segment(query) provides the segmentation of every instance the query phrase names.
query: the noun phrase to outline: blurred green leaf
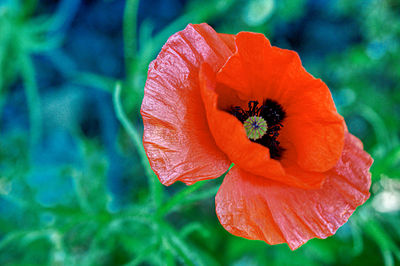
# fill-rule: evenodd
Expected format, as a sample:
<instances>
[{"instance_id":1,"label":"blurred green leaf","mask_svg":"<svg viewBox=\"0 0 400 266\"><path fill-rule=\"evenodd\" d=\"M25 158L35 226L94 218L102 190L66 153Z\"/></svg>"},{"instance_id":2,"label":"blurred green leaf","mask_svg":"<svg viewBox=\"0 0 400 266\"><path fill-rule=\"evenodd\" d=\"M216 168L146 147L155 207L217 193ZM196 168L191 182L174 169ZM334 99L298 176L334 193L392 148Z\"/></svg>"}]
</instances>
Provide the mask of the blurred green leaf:
<instances>
[{"instance_id":1,"label":"blurred green leaf","mask_svg":"<svg viewBox=\"0 0 400 266\"><path fill-rule=\"evenodd\" d=\"M274 0L252 0L247 3L245 10L244 8L243 11L243 17L246 23L251 26L257 26L266 22L267 20L272 14L274 10L275 2Z\"/></svg>"}]
</instances>

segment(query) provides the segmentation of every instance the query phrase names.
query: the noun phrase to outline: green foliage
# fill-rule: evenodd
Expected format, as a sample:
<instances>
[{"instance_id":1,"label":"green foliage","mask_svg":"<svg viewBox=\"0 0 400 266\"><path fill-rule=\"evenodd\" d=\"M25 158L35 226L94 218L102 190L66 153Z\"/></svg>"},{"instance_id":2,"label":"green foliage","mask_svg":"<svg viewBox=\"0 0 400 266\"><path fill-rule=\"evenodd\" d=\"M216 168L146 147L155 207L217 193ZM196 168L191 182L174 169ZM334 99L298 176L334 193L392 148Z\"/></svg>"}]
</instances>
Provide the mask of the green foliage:
<instances>
[{"instance_id":1,"label":"green foliage","mask_svg":"<svg viewBox=\"0 0 400 266\"><path fill-rule=\"evenodd\" d=\"M2 131L0 142L0 265L7 265L261 265L308 265L377 264L394 265L400 263L400 249L399 208L390 204L400 197L400 150L399 146L400 60L400 1L370 1L332 1L332 9L343 18L354 20L362 40L318 59L305 61L306 68L329 84L341 115L345 117L351 132L360 137L375 160L371 170L373 175L372 196L333 237L325 240L315 239L292 253L286 245L270 246L260 241L252 241L235 237L226 232L218 222L212 201L223 179L199 182L187 188L183 183L163 188L150 168L142 146L139 112L148 65L155 57L169 36L189 23L207 22L215 25L218 32L236 33L239 29L264 32L273 40L277 34L278 25L298 22L305 16L307 0L288 1L235 1L231 0L189 1L181 15L154 34L152 20L145 20L137 26L138 0L127 0L123 20L123 35L126 76L124 80L89 72L71 72L70 82L81 87L91 86L106 92L112 97L116 116L121 126L117 145L121 154L131 162L133 170L126 175L137 182L134 192L126 205L115 207L113 195L106 184L110 163L101 139L87 137L77 130L72 133L77 142L79 163L65 162L55 166L55 177L71 183L71 192L64 195L60 204L44 204L39 197L40 188L32 185L30 178L36 170L44 171L46 167L38 164L31 155L44 134L42 102L36 77L37 71L32 55L44 55L60 46L64 37L60 27L64 15L57 11L51 16L38 16L38 1L0 1L0 115L13 85L19 82L23 85L29 117L29 132L23 129Z\"/></svg>"}]
</instances>

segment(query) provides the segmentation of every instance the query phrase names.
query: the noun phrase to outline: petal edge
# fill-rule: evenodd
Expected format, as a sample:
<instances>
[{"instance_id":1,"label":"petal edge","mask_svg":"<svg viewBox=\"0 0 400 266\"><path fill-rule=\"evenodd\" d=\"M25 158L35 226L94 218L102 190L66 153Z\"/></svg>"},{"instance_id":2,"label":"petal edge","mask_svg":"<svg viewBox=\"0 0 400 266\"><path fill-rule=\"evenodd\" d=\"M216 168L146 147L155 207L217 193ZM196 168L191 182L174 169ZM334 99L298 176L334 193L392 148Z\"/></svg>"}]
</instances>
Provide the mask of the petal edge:
<instances>
[{"instance_id":1,"label":"petal edge","mask_svg":"<svg viewBox=\"0 0 400 266\"><path fill-rule=\"evenodd\" d=\"M141 109L144 127L143 144L151 166L153 170L163 184L169 185L178 180L189 184L206 179L216 178L223 174L230 166L230 162L224 154L218 149L209 131L204 109L200 95L198 80L198 73L201 62L207 62L213 66L215 71L223 64L230 55L231 51L212 28L206 24L194 25L189 24L185 29L171 36L163 47L157 58L150 64Z\"/></svg>"},{"instance_id":2,"label":"petal edge","mask_svg":"<svg viewBox=\"0 0 400 266\"><path fill-rule=\"evenodd\" d=\"M328 177L321 189L313 190L307 190L286 186L277 182L265 180L264 178L245 172L235 166L227 175L216 196L216 210L218 218L225 229L235 235L251 239L262 240L270 244L277 244L286 242L292 250L296 249L312 238L325 238L334 234L340 226L344 224L357 207L364 203L369 197L369 190L371 183L371 178L369 170L373 160L367 153L360 148L358 139L350 134L346 133L344 150L340 159L336 166L327 173Z\"/></svg>"}]
</instances>

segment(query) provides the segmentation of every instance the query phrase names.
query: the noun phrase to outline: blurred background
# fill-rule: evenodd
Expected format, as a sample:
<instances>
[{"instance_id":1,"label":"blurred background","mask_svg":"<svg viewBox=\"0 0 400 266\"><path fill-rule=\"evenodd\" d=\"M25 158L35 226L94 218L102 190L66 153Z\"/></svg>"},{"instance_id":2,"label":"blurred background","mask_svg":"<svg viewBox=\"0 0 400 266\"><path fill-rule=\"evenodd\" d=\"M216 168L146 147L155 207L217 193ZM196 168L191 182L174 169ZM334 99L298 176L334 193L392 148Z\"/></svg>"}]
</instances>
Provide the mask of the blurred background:
<instances>
[{"instance_id":1,"label":"blurred background","mask_svg":"<svg viewBox=\"0 0 400 266\"><path fill-rule=\"evenodd\" d=\"M400 24L400 0L209 0L126 0L0 0L0 265L309 265L400 265ZM292 253L286 244L270 246L260 241L251 241L231 235L221 227L215 214L214 197L222 179L207 181L188 187L179 183L166 188L161 185L149 168L141 146L142 123L139 112L148 65L156 56L170 35L184 28L187 24L207 22L219 32L232 33L251 31L265 33L273 45L298 51L306 69L315 76L324 80L330 88L339 111L345 118L350 131L362 140L366 150L373 156L371 197L335 235L325 240L314 239Z\"/></svg>"}]
</instances>

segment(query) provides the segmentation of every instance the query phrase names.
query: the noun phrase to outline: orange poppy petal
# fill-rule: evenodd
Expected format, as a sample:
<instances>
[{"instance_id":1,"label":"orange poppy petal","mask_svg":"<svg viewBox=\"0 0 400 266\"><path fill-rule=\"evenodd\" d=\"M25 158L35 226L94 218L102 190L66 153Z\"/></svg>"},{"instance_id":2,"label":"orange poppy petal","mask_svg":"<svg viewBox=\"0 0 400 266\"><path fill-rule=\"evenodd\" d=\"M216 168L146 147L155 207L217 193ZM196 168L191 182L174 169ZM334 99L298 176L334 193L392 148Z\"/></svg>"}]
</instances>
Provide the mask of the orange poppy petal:
<instances>
[{"instance_id":1,"label":"orange poppy petal","mask_svg":"<svg viewBox=\"0 0 400 266\"><path fill-rule=\"evenodd\" d=\"M247 136L242 123L234 116L218 108L218 93L216 92L215 75L213 71L207 64L203 64L200 70L200 89L205 108L210 129L218 147L227 155L232 162L242 169L253 174L284 183L291 186L295 186L308 189L313 188L319 188L327 174L307 171L301 168L294 162L284 159L281 164L279 161L270 159L269 149L261 145L250 141ZM234 97L230 94L229 97Z\"/></svg>"},{"instance_id":2,"label":"orange poppy petal","mask_svg":"<svg viewBox=\"0 0 400 266\"><path fill-rule=\"evenodd\" d=\"M230 34L218 33L219 37L222 39L232 52L233 54L236 50L235 41L235 36L237 35Z\"/></svg>"},{"instance_id":3,"label":"orange poppy petal","mask_svg":"<svg viewBox=\"0 0 400 266\"><path fill-rule=\"evenodd\" d=\"M345 138L345 145L340 159L334 168L327 173L328 177L320 189L312 190L307 190L291 187L253 175L234 166L226 176L216 196L216 210L218 218L225 229L235 235L250 239L262 240L270 244L287 243L293 251L312 238L325 238L334 234L338 228L344 224L357 207L364 203L369 197L369 191L371 180L369 169L373 161L371 157L363 150L359 140L347 132Z\"/></svg>"},{"instance_id":4,"label":"orange poppy petal","mask_svg":"<svg viewBox=\"0 0 400 266\"><path fill-rule=\"evenodd\" d=\"M280 133L281 135L279 139L282 143L290 142L295 148L286 152L296 155L297 164L305 170L312 171L325 172L334 166L340 157L343 146L344 131L343 119L337 112L328 88L322 81L314 78L303 68L300 58L296 52L271 46L267 38L261 34L245 32L240 32L235 39L236 51L217 74L217 83L231 88L236 91L242 100L257 100L261 102L268 98L276 101L282 105L288 117L282 122L284 126Z\"/></svg>"},{"instance_id":5,"label":"orange poppy petal","mask_svg":"<svg viewBox=\"0 0 400 266\"><path fill-rule=\"evenodd\" d=\"M287 91L287 96L282 96L280 100L286 109L287 117L284 123L286 128L281 133L282 143L286 140L292 143L295 149L291 151L298 153L297 162L303 168L312 171L325 172L334 166L340 157L343 148L344 138L344 119L338 114L329 89L322 80L313 78L302 66L300 59L297 55L293 61L287 68L286 73L291 73L285 76L277 89Z\"/></svg>"},{"instance_id":6,"label":"orange poppy petal","mask_svg":"<svg viewBox=\"0 0 400 266\"><path fill-rule=\"evenodd\" d=\"M149 66L148 77L145 87L143 102L141 108L144 126L143 144L152 168L163 184L169 185L178 180L191 184L200 180L215 178L224 173L230 167L230 162L224 154L217 147L209 131L204 108L201 98L198 83L199 67L202 62L206 62L213 66L213 70L217 71L232 53L225 43L211 27L206 24L189 25L182 31L171 36L163 47L159 55Z\"/></svg>"},{"instance_id":7,"label":"orange poppy petal","mask_svg":"<svg viewBox=\"0 0 400 266\"><path fill-rule=\"evenodd\" d=\"M238 92L243 99L258 99L263 96L267 95L274 99L282 93L278 90L279 82L283 79L287 66L293 59L295 52L287 50L273 48L269 41L263 34L247 32L239 32L235 38L235 53L220 70L217 75L217 82L224 84Z\"/></svg>"}]
</instances>

